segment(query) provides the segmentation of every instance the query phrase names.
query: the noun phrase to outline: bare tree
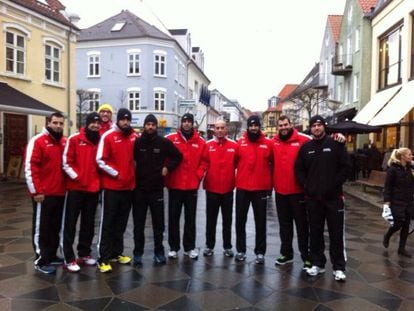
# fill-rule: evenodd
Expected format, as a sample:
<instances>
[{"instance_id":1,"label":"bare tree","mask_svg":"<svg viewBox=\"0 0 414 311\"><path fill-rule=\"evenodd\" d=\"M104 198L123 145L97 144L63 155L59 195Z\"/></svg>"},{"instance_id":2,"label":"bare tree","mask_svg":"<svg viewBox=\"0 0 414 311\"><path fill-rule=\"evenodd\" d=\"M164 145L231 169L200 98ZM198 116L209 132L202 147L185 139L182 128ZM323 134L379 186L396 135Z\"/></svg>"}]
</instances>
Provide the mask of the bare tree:
<instances>
[{"instance_id":1,"label":"bare tree","mask_svg":"<svg viewBox=\"0 0 414 311\"><path fill-rule=\"evenodd\" d=\"M88 101L90 94L90 92L84 89L78 89L77 91L76 89L77 99L76 109L77 115L77 128L80 129L82 122L84 114L86 114L89 110L89 105Z\"/></svg>"}]
</instances>

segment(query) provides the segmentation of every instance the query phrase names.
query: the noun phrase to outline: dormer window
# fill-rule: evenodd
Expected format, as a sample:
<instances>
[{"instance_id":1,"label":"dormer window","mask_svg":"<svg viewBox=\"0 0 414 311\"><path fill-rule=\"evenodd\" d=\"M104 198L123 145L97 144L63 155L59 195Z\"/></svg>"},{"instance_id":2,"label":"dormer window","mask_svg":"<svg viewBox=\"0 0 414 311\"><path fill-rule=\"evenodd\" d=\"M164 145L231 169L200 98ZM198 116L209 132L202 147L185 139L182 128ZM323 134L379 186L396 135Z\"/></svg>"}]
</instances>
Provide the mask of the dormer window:
<instances>
[{"instance_id":1,"label":"dormer window","mask_svg":"<svg viewBox=\"0 0 414 311\"><path fill-rule=\"evenodd\" d=\"M119 31L123 28L126 23L127 22L118 22L112 27L111 32L115 32Z\"/></svg>"}]
</instances>

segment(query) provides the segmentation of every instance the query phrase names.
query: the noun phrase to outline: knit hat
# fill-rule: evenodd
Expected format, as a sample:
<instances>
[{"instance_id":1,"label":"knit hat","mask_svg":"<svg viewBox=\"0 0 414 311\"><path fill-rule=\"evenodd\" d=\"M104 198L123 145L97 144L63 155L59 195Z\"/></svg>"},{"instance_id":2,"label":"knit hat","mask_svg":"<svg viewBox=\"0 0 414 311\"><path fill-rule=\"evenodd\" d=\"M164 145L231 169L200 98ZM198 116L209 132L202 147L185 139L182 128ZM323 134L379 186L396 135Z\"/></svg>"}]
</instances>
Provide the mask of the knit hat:
<instances>
[{"instance_id":1,"label":"knit hat","mask_svg":"<svg viewBox=\"0 0 414 311\"><path fill-rule=\"evenodd\" d=\"M255 115L250 116L247 120L247 127L248 127L252 125L256 125L260 127L261 125L260 119L259 116Z\"/></svg>"},{"instance_id":2,"label":"knit hat","mask_svg":"<svg viewBox=\"0 0 414 311\"><path fill-rule=\"evenodd\" d=\"M312 127L313 124L316 123L321 123L324 127L326 126L326 122L324 118L323 117L319 115L316 115L312 117L311 118L309 122L309 126Z\"/></svg>"},{"instance_id":3,"label":"knit hat","mask_svg":"<svg viewBox=\"0 0 414 311\"><path fill-rule=\"evenodd\" d=\"M100 123L101 119L98 113L96 112L92 112L88 114L87 113L86 120L86 127L90 125L88 124L95 122L95 121L99 121Z\"/></svg>"},{"instance_id":4,"label":"knit hat","mask_svg":"<svg viewBox=\"0 0 414 311\"><path fill-rule=\"evenodd\" d=\"M107 110L111 112L112 113L113 113L113 109L111 105L107 103L105 103L103 104L99 107L97 112L99 113L100 112L103 110Z\"/></svg>"},{"instance_id":5,"label":"knit hat","mask_svg":"<svg viewBox=\"0 0 414 311\"><path fill-rule=\"evenodd\" d=\"M130 121L132 120L132 116L130 111L128 109L124 108L120 108L118 111L117 116L117 121L119 121L126 118L127 119Z\"/></svg>"},{"instance_id":6,"label":"knit hat","mask_svg":"<svg viewBox=\"0 0 414 311\"><path fill-rule=\"evenodd\" d=\"M188 121L190 121L193 125L194 121L194 117L193 114L189 113L185 113L182 117L181 119L181 123L187 120Z\"/></svg>"},{"instance_id":7,"label":"knit hat","mask_svg":"<svg viewBox=\"0 0 414 311\"><path fill-rule=\"evenodd\" d=\"M156 117L152 114L150 114L146 116L144 120L144 125L145 127L146 123L151 122L155 124L157 127L158 125L158 121Z\"/></svg>"}]
</instances>

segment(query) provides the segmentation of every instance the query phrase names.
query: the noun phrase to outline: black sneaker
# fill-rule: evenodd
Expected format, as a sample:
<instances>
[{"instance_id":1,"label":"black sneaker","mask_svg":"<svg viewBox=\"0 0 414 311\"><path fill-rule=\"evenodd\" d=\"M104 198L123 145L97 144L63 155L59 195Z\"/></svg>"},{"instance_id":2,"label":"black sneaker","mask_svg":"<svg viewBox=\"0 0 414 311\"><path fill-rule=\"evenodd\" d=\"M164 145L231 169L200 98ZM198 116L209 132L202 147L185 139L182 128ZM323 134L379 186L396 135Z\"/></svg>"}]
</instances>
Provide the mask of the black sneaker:
<instances>
[{"instance_id":1,"label":"black sneaker","mask_svg":"<svg viewBox=\"0 0 414 311\"><path fill-rule=\"evenodd\" d=\"M276 265L285 265L285 264L293 262L293 257L290 257L282 255L276 259L275 262Z\"/></svg>"},{"instance_id":2,"label":"black sneaker","mask_svg":"<svg viewBox=\"0 0 414 311\"><path fill-rule=\"evenodd\" d=\"M51 265L35 265L34 268L35 270L45 274L52 274L56 273L56 267L50 264Z\"/></svg>"},{"instance_id":3,"label":"black sneaker","mask_svg":"<svg viewBox=\"0 0 414 311\"><path fill-rule=\"evenodd\" d=\"M214 254L214 250L209 248L205 248L203 252L203 255L207 257L212 256Z\"/></svg>"},{"instance_id":4,"label":"black sneaker","mask_svg":"<svg viewBox=\"0 0 414 311\"><path fill-rule=\"evenodd\" d=\"M154 260L154 264L157 265L161 265L166 264L166 258L164 254L155 254L153 260Z\"/></svg>"}]
</instances>

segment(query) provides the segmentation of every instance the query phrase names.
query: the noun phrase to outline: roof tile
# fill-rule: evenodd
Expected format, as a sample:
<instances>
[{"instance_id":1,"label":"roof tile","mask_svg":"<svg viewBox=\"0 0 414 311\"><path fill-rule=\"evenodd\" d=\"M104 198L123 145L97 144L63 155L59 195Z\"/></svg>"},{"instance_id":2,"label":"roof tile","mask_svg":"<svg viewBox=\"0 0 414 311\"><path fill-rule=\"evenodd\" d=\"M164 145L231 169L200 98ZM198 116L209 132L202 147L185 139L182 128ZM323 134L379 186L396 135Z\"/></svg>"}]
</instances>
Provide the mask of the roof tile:
<instances>
[{"instance_id":1,"label":"roof tile","mask_svg":"<svg viewBox=\"0 0 414 311\"><path fill-rule=\"evenodd\" d=\"M337 42L339 41L341 26L343 15L328 15L328 23L330 28L335 42Z\"/></svg>"},{"instance_id":2,"label":"roof tile","mask_svg":"<svg viewBox=\"0 0 414 311\"><path fill-rule=\"evenodd\" d=\"M377 1L378 0L359 0L359 3L364 14L369 13L370 13L372 8L375 8Z\"/></svg>"}]
</instances>

